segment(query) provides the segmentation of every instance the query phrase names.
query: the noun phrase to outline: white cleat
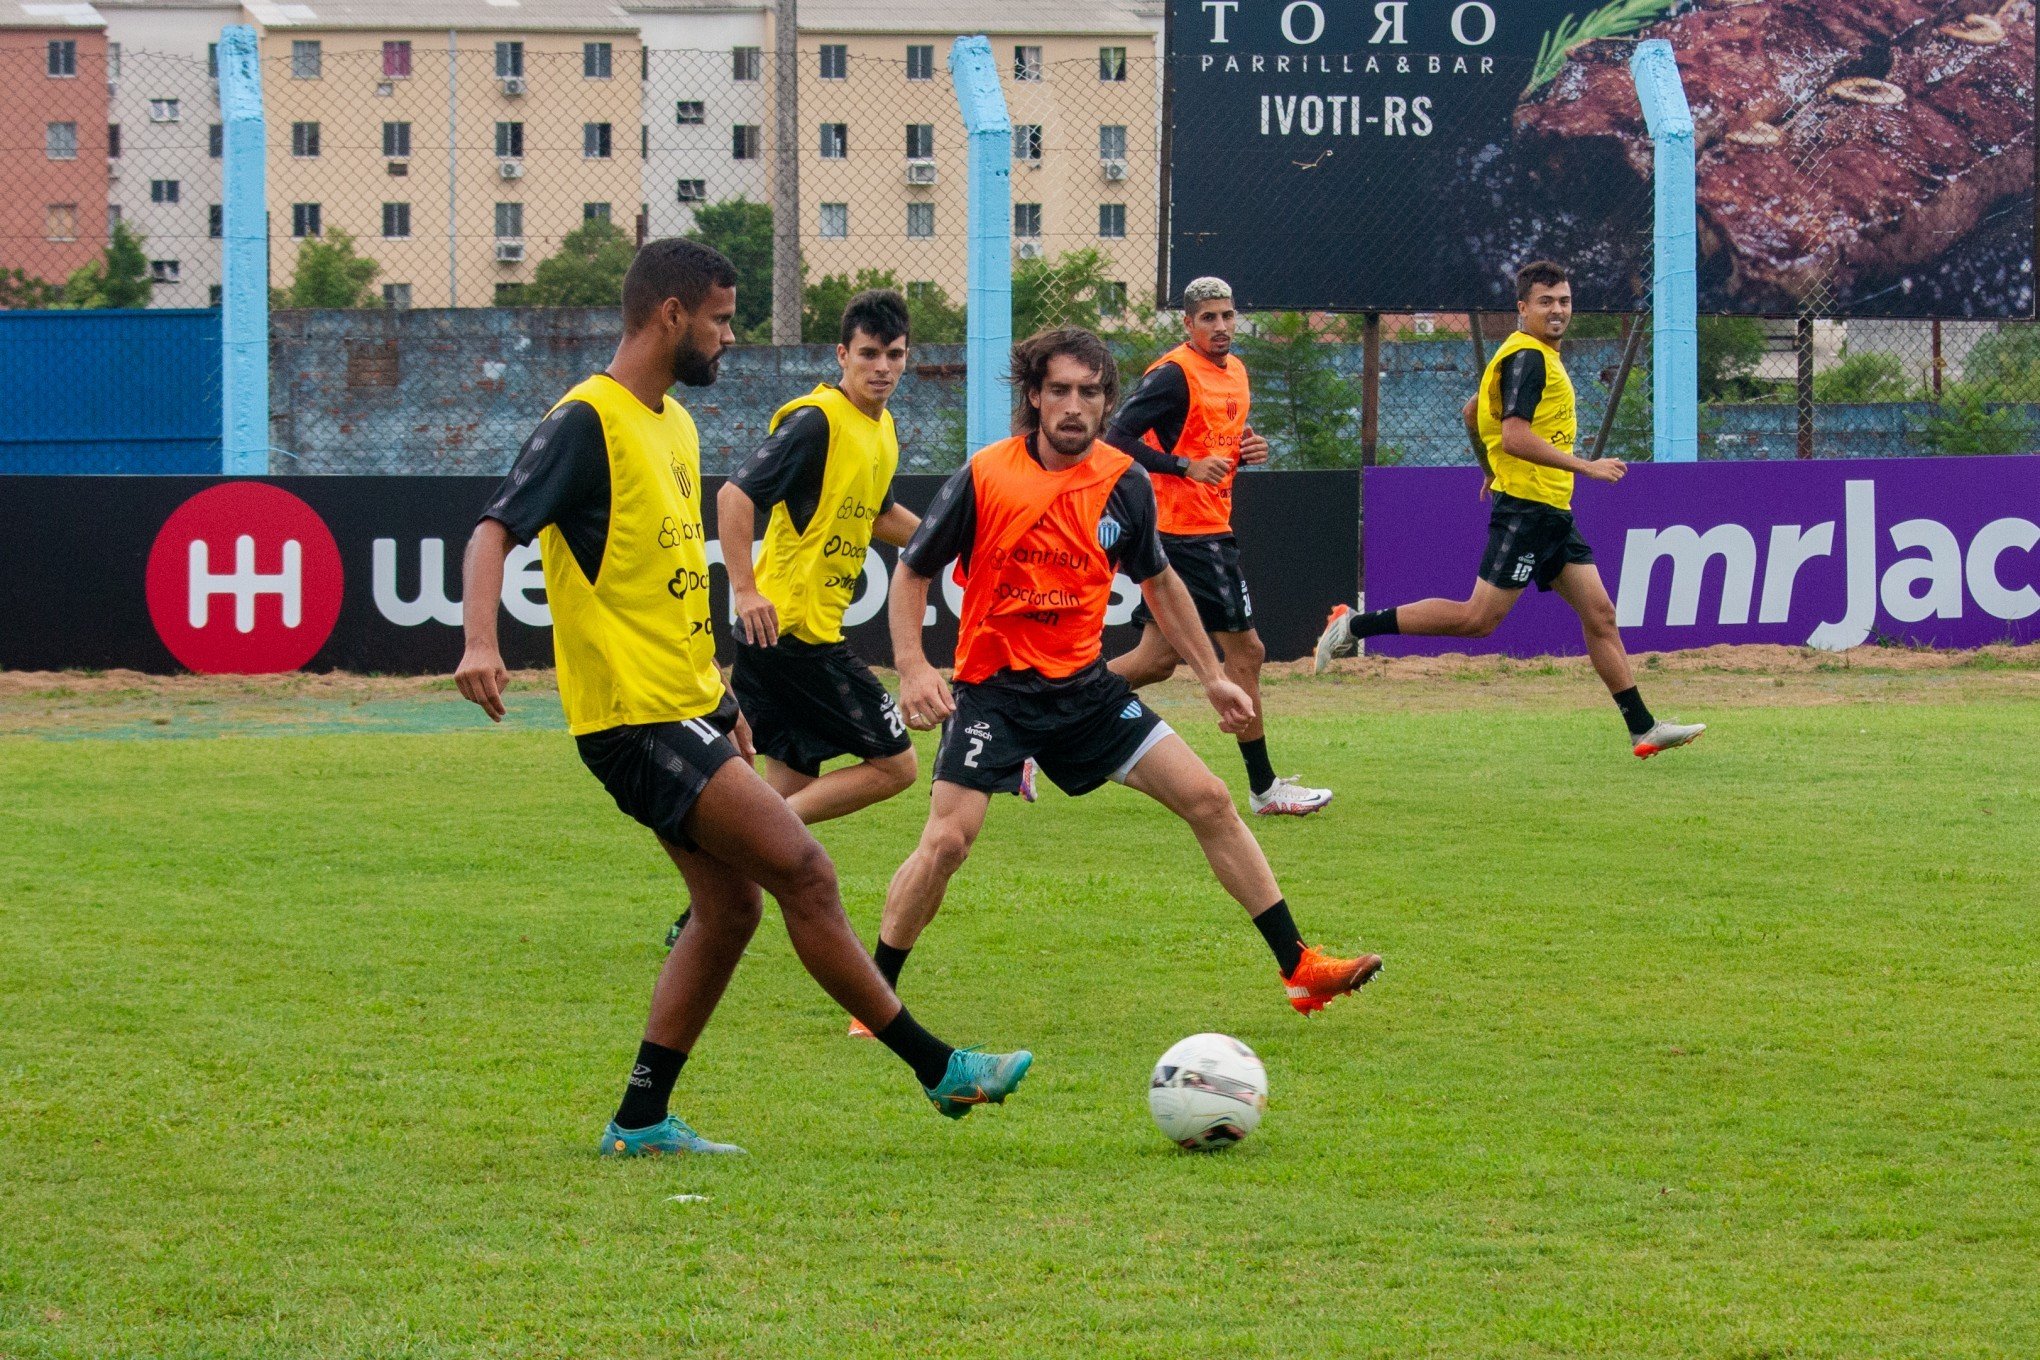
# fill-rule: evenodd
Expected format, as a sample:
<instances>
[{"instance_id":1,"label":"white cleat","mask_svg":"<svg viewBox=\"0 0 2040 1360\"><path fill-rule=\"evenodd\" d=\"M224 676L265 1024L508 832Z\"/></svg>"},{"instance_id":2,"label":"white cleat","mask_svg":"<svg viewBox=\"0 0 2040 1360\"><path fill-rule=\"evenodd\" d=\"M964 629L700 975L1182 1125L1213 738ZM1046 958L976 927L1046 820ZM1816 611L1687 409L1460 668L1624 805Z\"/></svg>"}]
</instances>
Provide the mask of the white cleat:
<instances>
[{"instance_id":1,"label":"white cleat","mask_svg":"<svg viewBox=\"0 0 2040 1360\"><path fill-rule=\"evenodd\" d=\"M1264 793L1249 792L1250 809L1256 816L1306 816L1321 810L1332 801L1333 795L1331 790L1302 786L1296 777L1277 778Z\"/></svg>"},{"instance_id":2,"label":"white cleat","mask_svg":"<svg viewBox=\"0 0 2040 1360\"><path fill-rule=\"evenodd\" d=\"M1038 800L1038 765L1034 758L1028 757L1023 763L1019 788L1014 793L1029 805Z\"/></svg>"},{"instance_id":3,"label":"white cleat","mask_svg":"<svg viewBox=\"0 0 2040 1360\"><path fill-rule=\"evenodd\" d=\"M1660 720L1648 731L1632 738L1632 753L1639 758L1646 759L1663 751L1690 744L1706 731L1706 724L1679 724Z\"/></svg>"},{"instance_id":4,"label":"white cleat","mask_svg":"<svg viewBox=\"0 0 2040 1360\"><path fill-rule=\"evenodd\" d=\"M1353 637L1350 626L1353 611L1343 603L1334 606L1328 615L1325 627L1317 641L1314 653L1314 674L1322 674L1328 669L1333 659L1356 656L1359 652L1359 641Z\"/></svg>"}]
</instances>

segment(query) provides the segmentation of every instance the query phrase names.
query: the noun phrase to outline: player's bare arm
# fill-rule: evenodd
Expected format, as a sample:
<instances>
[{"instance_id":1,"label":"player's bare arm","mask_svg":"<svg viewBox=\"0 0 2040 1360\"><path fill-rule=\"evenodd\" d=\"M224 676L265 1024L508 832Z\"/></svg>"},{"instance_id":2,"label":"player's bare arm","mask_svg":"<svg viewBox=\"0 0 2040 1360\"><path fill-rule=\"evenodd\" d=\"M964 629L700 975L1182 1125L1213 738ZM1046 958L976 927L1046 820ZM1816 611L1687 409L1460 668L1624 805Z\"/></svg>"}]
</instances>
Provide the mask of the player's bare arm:
<instances>
[{"instance_id":1,"label":"player's bare arm","mask_svg":"<svg viewBox=\"0 0 2040 1360\"><path fill-rule=\"evenodd\" d=\"M917 730L932 730L954 711L954 701L948 684L926 659L922 641L922 629L930 581L902 563L895 572L889 594L889 622L896 666L900 676L899 706L908 725Z\"/></svg>"},{"instance_id":2,"label":"player's bare arm","mask_svg":"<svg viewBox=\"0 0 2040 1360\"><path fill-rule=\"evenodd\" d=\"M880 514L873 522L873 536L880 541L895 547L905 547L920 524L920 516L896 503Z\"/></svg>"},{"instance_id":3,"label":"player's bare arm","mask_svg":"<svg viewBox=\"0 0 2040 1360\"><path fill-rule=\"evenodd\" d=\"M463 616L465 651L454 676L460 695L481 707L491 720L500 722L506 713L502 698L507 682L507 671L501 657L498 639L498 609L504 575L504 564L513 542L505 525L493 519L482 519L471 536L463 562Z\"/></svg>"},{"instance_id":4,"label":"player's bare arm","mask_svg":"<svg viewBox=\"0 0 2040 1360\"><path fill-rule=\"evenodd\" d=\"M775 606L757 587L753 558L757 506L734 480L725 482L717 497L718 536L729 581L739 637L754 646L771 646L777 640L780 628Z\"/></svg>"},{"instance_id":5,"label":"player's bare arm","mask_svg":"<svg viewBox=\"0 0 2040 1360\"><path fill-rule=\"evenodd\" d=\"M1523 461L1555 468L1609 483L1618 482L1626 472L1626 464L1618 459L1586 460L1560 450L1533 432L1531 420L1511 415L1502 421L1502 450Z\"/></svg>"},{"instance_id":6,"label":"player's bare arm","mask_svg":"<svg viewBox=\"0 0 2040 1360\"><path fill-rule=\"evenodd\" d=\"M1172 567L1142 583L1143 596L1166 640L1200 680L1207 698L1219 717L1221 730L1232 735L1245 728L1254 718L1254 705L1247 693L1227 677L1202 624L1191 596Z\"/></svg>"}]
</instances>

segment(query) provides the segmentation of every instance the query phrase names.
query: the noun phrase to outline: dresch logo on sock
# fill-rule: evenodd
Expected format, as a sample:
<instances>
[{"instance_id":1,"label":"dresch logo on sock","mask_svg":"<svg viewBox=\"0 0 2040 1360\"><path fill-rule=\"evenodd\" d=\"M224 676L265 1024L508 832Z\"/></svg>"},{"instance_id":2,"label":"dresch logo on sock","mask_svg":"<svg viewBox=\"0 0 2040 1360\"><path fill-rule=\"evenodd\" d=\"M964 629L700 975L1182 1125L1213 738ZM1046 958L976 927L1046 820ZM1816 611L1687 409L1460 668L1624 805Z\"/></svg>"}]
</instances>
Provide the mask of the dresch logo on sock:
<instances>
[{"instance_id":1,"label":"dresch logo on sock","mask_svg":"<svg viewBox=\"0 0 2040 1360\"><path fill-rule=\"evenodd\" d=\"M198 673L258 674L296 670L311 660L333 632L344 594L344 572L336 540L316 511L290 492L266 483L234 482L211 487L189 498L168 517L151 546L145 577L146 601L158 635L178 662Z\"/></svg>"}]
</instances>

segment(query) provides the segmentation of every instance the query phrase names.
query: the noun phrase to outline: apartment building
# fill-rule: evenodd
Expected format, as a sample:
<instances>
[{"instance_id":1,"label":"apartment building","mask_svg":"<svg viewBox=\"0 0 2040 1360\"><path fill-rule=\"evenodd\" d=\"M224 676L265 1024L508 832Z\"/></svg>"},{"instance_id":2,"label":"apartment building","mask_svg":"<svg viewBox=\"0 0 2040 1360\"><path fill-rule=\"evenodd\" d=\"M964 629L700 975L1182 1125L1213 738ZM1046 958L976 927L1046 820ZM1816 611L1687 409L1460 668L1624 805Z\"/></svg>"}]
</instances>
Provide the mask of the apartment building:
<instances>
[{"instance_id":1,"label":"apartment building","mask_svg":"<svg viewBox=\"0 0 2040 1360\"><path fill-rule=\"evenodd\" d=\"M763 0L626 0L624 8L637 27L645 50L642 185L647 234L651 237L679 236L693 229L698 206L740 198L770 202L775 83L772 16Z\"/></svg>"},{"instance_id":2,"label":"apartment building","mask_svg":"<svg viewBox=\"0 0 2040 1360\"><path fill-rule=\"evenodd\" d=\"M218 302L222 267L223 140L217 76L217 48L222 28L244 21L240 6L212 0L96 0L95 7L106 23L108 97L108 227L120 220L141 237L154 282L152 307L205 307Z\"/></svg>"},{"instance_id":3,"label":"apartment building","mask_svg":"<svg viewBox=\"0 0 2040 1360\"><path fill-rule=\"evenodd\" d=\"M279 288L291 282L300 239L343 230L381 267L377 281L391 306L475 306L511 300L568 232L599 216L630 230L641 199L642 54L635 27L616 5L587 0L356 0L348 3L249 4L246 13L259 26L269 143L268 190L272 227L271 278Z\"/></svg>"},{"instance_id":4,"label":"apartment building","mask_svg":"<svg viewBox=\"0 0 2040 1360\"><path fill-rule=\"evenodd\" d=\"M1108 275L1132 296L1151 289L1158 245L1159 29L1154 20L1120 4L1049 0L968 0L942 9L894 7L875 0L811 0L801 8L799 91L803 258L810 278L888 268L903 282L928 281L961 299L966 269L964 131L946 69L955 34L987 34L998 59L1014 128L1012 188L1016 253L1023 259L1094 248L1108 261Z\"/></svg>"},{"instance_id":5,"label":"apartment building","mask_svg":"<svg viewBox=\"0 0 2040 1360\"><path fill-rule=\"evenodd\" d=\"M0 146L13 149L6 159L5 192L0 192L0 269L17 269L46 282L61 283L73 270L99 256L106 240L108 100L105 22L90 4L39 4L0 0L0 90Z\"/></svg>"}]
</instances>

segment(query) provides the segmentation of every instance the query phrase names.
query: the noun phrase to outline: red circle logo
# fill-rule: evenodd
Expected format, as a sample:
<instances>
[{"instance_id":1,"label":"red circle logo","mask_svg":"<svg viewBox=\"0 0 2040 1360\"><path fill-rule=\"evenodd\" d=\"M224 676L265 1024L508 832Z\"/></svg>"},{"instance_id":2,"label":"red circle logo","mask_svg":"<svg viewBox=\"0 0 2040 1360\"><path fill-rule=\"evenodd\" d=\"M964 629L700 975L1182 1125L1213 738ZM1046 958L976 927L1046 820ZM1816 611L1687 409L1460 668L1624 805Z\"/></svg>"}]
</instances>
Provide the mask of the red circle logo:
<instances>
[{"instance_id":1,"label":"red circle logo","mask_svg":"<svg viewBox=\"0 0 2040 1360\"><path fill-rule=\"evenodd\" d=\"M256 674L297 670L311 659L330 637L342 604L344 575L337 542L319 515L305 501L276 486L253 482L234 482L211 487L191 497L169 516L152 544L146 571L146 601L157 632L175 659L195 673Z\"/></svg>"}]
</instances>

